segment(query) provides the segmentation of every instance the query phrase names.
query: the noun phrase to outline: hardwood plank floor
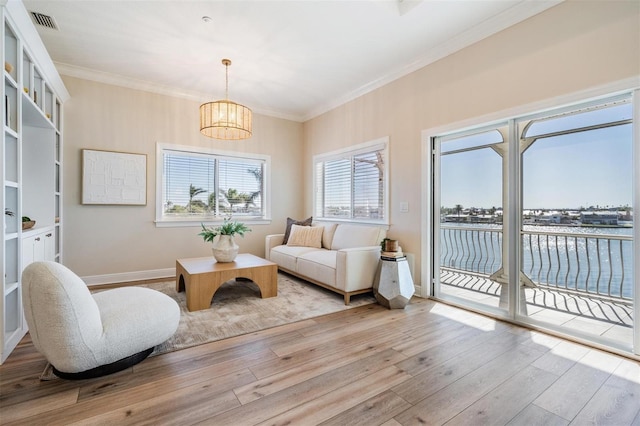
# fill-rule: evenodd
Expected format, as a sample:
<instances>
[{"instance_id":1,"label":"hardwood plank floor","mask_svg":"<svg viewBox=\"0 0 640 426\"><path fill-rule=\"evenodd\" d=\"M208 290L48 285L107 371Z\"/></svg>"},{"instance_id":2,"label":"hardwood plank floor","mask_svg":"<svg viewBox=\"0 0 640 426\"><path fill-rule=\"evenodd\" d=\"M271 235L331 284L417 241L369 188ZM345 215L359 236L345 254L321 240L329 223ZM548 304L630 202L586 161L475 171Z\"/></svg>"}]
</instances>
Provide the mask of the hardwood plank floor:
<instances>
[{"instance_id":1,"label":"hardwood plank floor","mask_svg":"<svg viewBox=\"0 0 640 426\"><path fill-rule=\"evenodd\" d=\"M27 336L0 369L0 425L134 424L225 425L383 425L390 426L420 424L474 425L591 424L640 425L640 366L638 362L429 300L415 299L403 310L389 310L378 305L370 305L154 357L118 374L79 382L59 380L41 382L38 378L46 363Z\"/></svg>"}]
</instances>

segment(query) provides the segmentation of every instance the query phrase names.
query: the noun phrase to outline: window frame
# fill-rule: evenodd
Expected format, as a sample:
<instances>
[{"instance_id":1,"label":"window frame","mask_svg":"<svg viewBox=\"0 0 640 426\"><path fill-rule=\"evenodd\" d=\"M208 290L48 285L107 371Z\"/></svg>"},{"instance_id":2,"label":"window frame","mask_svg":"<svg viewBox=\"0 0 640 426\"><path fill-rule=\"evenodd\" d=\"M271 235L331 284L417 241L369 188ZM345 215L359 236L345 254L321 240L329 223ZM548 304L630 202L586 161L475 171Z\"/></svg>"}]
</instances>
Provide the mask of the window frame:
<instances>
[{"instance_id":1,"label":"window frame","mask_svg":"<svg viewBox=\"0 0 640 426\"><path fill-rule=\"evenodd\" d=\"M252 216L237 216L238 220L250 225L271 223L271 193L270 189L271 173L271 157L267 155L251 153L243 153L199 147L165 143L156 143L156 192L155 223L156 227L199 227L201 223L216 225L223 222L223 216L213 218L209 216L205 217L179 217L173 218L164 216L163 204L164 188L164 154L168 151L196 156L211 156L220 159L259 161L264 163L263 176L263 192L262 199L264 213L262 217Z\"/></svg>"},{"instance_id":2,"label":"window frame","mask_svg":"<svg viewBox=\"0 0 640 426\"><path fill-rule=\"evenodd\" d=\"M389 138L388 136L345 148L325 153L314 155L312 159L313 189L313 213L314 220L329 222L356 223L365 224L390 225L390 197L389 190L390 186L389 175ZM383 176L383 188L384 192L383 201L383 219L376 219L354 218L352 210L350 218L326 217L317 212L324 212L324 205L318 206L318 192L323 190L323 182L318 182L318 177L317 168L319 164L340 159L347 159L351 160L356 155L368 153L379 150L382 151L384 159ZM350 200L353 206L354 199L354 195L351 187L350 194ZM324 196L322 196L322 205L324 200ZM353 174L351 180L353 185Z\"/></svg>"}]
</instances>

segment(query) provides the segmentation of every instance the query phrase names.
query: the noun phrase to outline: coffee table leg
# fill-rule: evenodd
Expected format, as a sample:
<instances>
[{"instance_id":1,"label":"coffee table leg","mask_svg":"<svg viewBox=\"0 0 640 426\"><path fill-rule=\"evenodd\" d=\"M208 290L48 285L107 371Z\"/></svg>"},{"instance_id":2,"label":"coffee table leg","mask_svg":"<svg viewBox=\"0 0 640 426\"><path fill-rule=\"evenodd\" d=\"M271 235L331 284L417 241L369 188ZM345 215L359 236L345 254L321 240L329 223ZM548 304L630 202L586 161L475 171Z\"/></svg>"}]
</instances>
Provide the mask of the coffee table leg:
<instances>
[{"instance_id":1,"label":"coffee table leg","mask_svg":"<svg viewBox=\"0 0 640 426\"><path fill-rule=\"evenodd\" d=\"M186 273L183 268L181 264L178 262L176 262L176 292L180 292L185 290L185 278Z\"/></svg>"},{"instance_id":2,"label":"coffee table leg","mask_svg":"<svg viewBox=\"0 0 640 426\"><path fill-rule=\"evenodd\" d=\"M277 265L275 265L271 267L271 266L263 268L252 278L253 282L259 287L261 294L261 298L268 298L277 296Z\"/></svg>"},{"instance_id":3,"label":"coffee table leg","mask_svg":"<svg viewBox=\"0 0 640 426\"><path fill-rule=\"evenodd\" d=\"M187 309L190 311L196 311L210 308L214 294L225 281L220 274L214 272L214 273L191 275L188 283L185 279L186 289Z\"/></svg>"}]
</instances>

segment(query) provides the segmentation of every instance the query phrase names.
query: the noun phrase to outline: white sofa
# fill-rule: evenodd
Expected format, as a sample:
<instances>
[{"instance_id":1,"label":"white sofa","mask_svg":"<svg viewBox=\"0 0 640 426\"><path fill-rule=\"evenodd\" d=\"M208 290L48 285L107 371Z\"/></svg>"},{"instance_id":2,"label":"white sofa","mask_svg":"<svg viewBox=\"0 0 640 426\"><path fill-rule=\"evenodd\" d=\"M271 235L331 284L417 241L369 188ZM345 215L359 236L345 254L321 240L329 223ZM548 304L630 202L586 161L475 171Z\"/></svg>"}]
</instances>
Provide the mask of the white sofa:
<instances>
[{"instance_id":1,"label":"white sofa","mask_svg":"<svg viewBox=\"0 0 640 426\"><path fill-rule=\"evenodd\" d=\"M314 223L313 226L323 226L321 247L293 246L289 237L289 245L283 244L284 234L267 235L265 242L265 257L269 260L278 264L279 269L313 283L336 292L344 296L345 304L349 304L351 295L369 292L372 288L380 255L380 242L386 237L386 230L377 226L364 226L348 224L322 223Z\"/></svg>"}]
</instances>

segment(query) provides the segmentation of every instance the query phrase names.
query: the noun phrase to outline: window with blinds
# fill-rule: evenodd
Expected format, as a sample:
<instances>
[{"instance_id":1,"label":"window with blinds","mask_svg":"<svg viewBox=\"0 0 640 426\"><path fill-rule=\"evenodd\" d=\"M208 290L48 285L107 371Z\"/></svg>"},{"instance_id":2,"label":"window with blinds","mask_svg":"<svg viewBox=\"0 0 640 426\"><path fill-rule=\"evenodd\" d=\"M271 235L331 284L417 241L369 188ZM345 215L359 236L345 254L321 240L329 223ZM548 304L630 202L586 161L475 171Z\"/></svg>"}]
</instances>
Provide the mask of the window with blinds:
<instances>
[{"instance_id":1,"label":"window with blinds","mask_svg":"<svg viewBox=\"0 0 640 426\"><path fill-rule=\"evenodd\" d=\"M338 219L354 221L383 222L387 221L388 191L387 138L357 146L348 151L324 154L314 158L315 174L315 218Z\"/></svg>"},{"instance_id":2,"label":"window with blinds","mask_svg":"<svg viewBox=\"0 0 640 426\"><path fill-rule=\"evenodd\" d=\"M195 220L199 221L234 216L242 216L260 219L265 218L265 182L266 160L262 158L234 157L206 152L196 152L167 149L162 149L162 183L161 196L162 202L160 220Z\"/></svg>"}]
</instances>

